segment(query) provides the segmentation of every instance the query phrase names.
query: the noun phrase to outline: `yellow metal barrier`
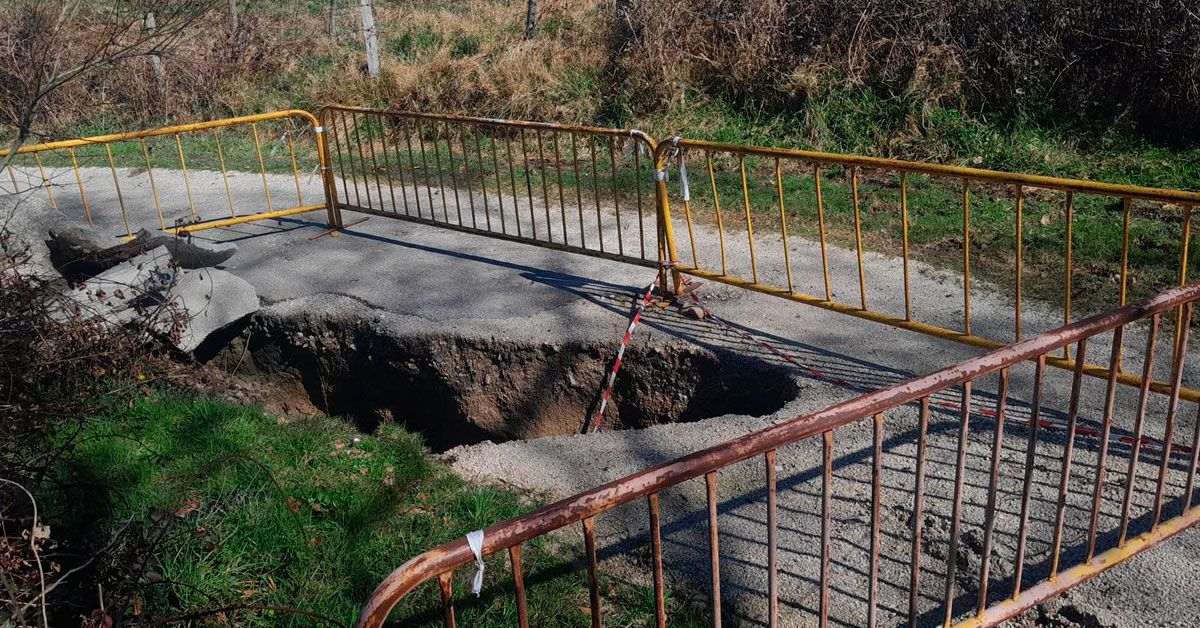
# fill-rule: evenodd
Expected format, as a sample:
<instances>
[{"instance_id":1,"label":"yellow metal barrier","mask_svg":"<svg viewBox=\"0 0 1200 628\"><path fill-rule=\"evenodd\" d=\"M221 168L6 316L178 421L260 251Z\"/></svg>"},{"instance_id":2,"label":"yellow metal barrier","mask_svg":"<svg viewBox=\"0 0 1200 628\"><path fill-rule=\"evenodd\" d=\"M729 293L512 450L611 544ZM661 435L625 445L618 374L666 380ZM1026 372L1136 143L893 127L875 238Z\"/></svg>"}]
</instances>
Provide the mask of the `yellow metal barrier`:
<instances>
[{"instance_id":1,"label":"yellow metal barrier","mask_svg":"<svg viewBox=\"0 0 1200 628\"><path fill-rule=\"evenodd\" d=\"M662 223L653 202L654 141L642 132L632 130L331 106L323 108L320 116L330 135L331 175L342 182L331 199L335 208L415 221L553 248L647 265L658 263Z\"/></svg>"},{"instance_id":2,"label":"yellow metal barrier","mask_svg":"<svg viewBox=\"0 0 1200 628\"><path fill-rule=\"evenodd\" d=\"M1080 259L1076 247L1077 208L1085 201L1090 208L1112 201L1114 220L1120 219L1120 259L1110 269L1117 286L1117 306L1126 304L1132 277L1146 269L1131 263L1131 235L1138 229L1178 229L1176 269L1170 277L1150 277L1137 287L1140 294L1187 282L1192 207L1200 202L1199 193L1102 183L870 157L737 145L678 138L659 144L656 159L677 171L671 186L660 184L663 205L681 204L683 229L673 246L678 271L897 327L986 349L996 349L1023 338L1024 277L1034 272L1044 282L1062 281L1063 324L1073 322L1072 303L1079 264L1098 265L1099 259ZM945 246L957 248L960 281L957 306L940 294L919 307L912 288L913 263L911 259L914 204L927 213L942 231L957 228L957 236L937 244L943 263L949 258ZM1007 338L993 324L987 333L972 325L972 269L983 263L1009 277L1013 306ZM1064 231L1057 269L1044 252L1035 269L1026 265L1026 237L1031 221L1049 220L1056 205ZM873 259L863 251L865 238L895 246L901 269L891 269L892 260ZM894 280L893 311L880 310L871 292L873 277L877 286ZM971 229L986 218L995 237L984 245ZM845 243L854 256L838 263L830 258L834 242ZM1062 355L1048 357L1049 364L1070 370L1075 365L1065 348ZM886 224L881 216L892 222L890 233L863 229L865 220ZM1140 376L1121 372L1119 382L1138 385ZM1106 368L1088 364L1085 373L1106 377ZM1200 400L1200 391L1185 389L1182 396L1191 401ZM1170 385L1155 381L1153 390L1166 393ZM959 311L957 324L945 316L950 309ZM779 233L778 241L763 237L763 230ZM1030 205L1036 205L1037 214L1031 218ZM807 266L807 274L795 270Z\"/></svg>"},{"instance_id":3,"label":"yellow metal barrier","mask_svg":"<svg viewBox=\"0 0 1200 628\"><path fill-rule=\"evenodd\" d=\"M299 109L25 146L19 149L7 173L15 194L34 188L43 188L52 206L68 213L77 212L93 227L98 219L112 217L102 205L115 204L120 210L120 226L129 237L139 228L151 225L169 233L184 233L325 209L330 226L338 226L337 217L325 199L329 196L324 132L314 115ZM255 173L261 182L260 193L239 193L229 180L247 170ZM310 169L319 179L320 191L305 193L301 172ZM272 146L264 146L264 139L277 137ZM291 173L290 180L271 173Z\"/></svg>"}]
</instances>

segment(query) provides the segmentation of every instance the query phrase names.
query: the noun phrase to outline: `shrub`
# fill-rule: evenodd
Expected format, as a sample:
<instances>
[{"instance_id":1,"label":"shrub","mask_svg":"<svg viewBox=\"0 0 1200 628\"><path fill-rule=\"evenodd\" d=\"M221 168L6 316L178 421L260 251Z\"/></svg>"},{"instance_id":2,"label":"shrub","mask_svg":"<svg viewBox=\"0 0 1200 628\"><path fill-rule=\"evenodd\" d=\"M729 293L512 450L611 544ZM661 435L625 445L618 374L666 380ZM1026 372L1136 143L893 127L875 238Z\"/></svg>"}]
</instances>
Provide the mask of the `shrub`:
<instances>
[{"instance_id":1,"label":"shrub","mask_svg":"<svg viewBox=\"0 0 1200 628\"><path fill-rule=\"evenodd\" d=\"M1012 2L925 0L884 4L869 0L817 0L812 2L709 0L665 0L638 3L629 21L633 32L622 53L626 93L643 95L642 107L660 107L680 90L692 89L760 107L791 110L809 98L850 85L866 85L886 98L910 101L919 112L946 105L1013 114L1017 112L1105 125L1128 124L1156 137L1197 139L1200 135L1200 52L1200 13L1188 9L1185 3L1133 3L1116 0L1017 0Z\"/></svg>"}]
</instances>

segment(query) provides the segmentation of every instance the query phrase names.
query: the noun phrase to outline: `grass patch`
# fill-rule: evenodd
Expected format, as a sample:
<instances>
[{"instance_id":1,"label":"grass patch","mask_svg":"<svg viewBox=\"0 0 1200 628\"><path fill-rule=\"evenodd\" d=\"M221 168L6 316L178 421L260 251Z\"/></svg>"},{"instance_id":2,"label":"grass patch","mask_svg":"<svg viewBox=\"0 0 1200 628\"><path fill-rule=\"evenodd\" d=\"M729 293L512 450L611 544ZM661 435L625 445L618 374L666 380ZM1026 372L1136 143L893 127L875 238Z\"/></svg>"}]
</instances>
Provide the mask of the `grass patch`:
<instances>
[{"instance_id":1,"label":"grass patch","mask_svg":"<svg viewBox=\"0 0 1200 628\"><path fill-rule=\"evenodd\" d=\"M148 571L159 575L138 603L148 617L176 617L224 606L281 606L317 613L347 626L379 580L407 558L473 530L529 510L513 492L465 483L429 456L419 437L392 426L372 436L357 434L339 419L313 418L284 423L259 411L209 398L155 392L130 404L129 408L89 423L61 480L82 489L48 505L69 538L105 538L123 526L138 529L155 541L146 559ZM586 625L586 580L575 561L582 554L572 541L544 539L525 544L530 620L536 625ZM478 600L468 594L469 568L456 574L459 621L472 626L514 625L516 617L506 557L490 558L484 595ZM420 587L392 616L397 625L441 624L435 586ZM643 595L619 582L605 581L606 603L612 621L628 626L634 613L646 617ZM315 618L276 611L244 610L225 613L237 626L314 625Z\"/></svg>"}]
</instances>

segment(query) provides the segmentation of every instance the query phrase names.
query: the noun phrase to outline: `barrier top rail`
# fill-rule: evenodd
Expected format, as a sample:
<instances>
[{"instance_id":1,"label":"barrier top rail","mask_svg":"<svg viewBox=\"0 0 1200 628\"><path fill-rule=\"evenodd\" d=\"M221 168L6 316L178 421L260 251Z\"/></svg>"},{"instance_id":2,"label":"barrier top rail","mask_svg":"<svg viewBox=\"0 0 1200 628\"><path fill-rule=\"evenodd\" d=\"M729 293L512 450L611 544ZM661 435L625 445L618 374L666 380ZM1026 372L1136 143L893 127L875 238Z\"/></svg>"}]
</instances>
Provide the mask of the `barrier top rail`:
<instances>
[{"instance_id":1,"label":"barrier top rail","mask_svg":"<svg viewBox=\"0 0 1200 628\"><path fill-rule=\"evenodd\" d=\"M604 127L507 119L503 118L478 117L449 114L435 114L402 110L376 109L339 105L327 105L321 109L318 115L322 116L327 111L338 111L365 114L392 116L442 122L464 123L498 127L512 127L544 130L549 131L565 131L615 137L631 137L645 141L653 151L658 145L654 138L642 131L636 129Z\"/></svg>"},{"instance_id":2,"label":"barrier top rail","mask_svg":"<svg viewBox=\"0 0 1200 628\"><path fill-rule=\"evenodd\" d=\"M315 127L320 127L319 119L307 111L298 109L290 109L266 113L236 117L218 120L184 124L129 132L103 135L22 146L16 151L17 155L39 152L64 149L183 133L264 121L295 117L304 119ZM6 157L10 152L6 149L0 149L0 157Z\"/></svg>"},{"instance_id":3,"label":"barrier top rail","mask_svg":"<svg viewBox=\"0 0 1200 628\"><path fill-rule=\"evenodd\" d=\"M547 533L584 520L615 507L778 448L921 399L1129 323L1200 299L1200 283L1170 289L1138 304L1123 306L929 374L870 393L624 477L539 509L521 517L494 524L484 530L482 553L488 555L510 548ZM458 539L414 557L393 571L379 585L361 612L357 625L364 628L381 626L395 605L416 586L475 562L474 555L465 539Z\"/></svg>"},{"instance_id":4,"label":"barrier top rail","mask_svg":"<svg viewBox=\"0 0 1200 628\"><path fill-rule=\"evenodd\" d=\"M1019 185L1081 193L1191 205L1200 205L1200 192L1166 189L1028 174L1011 173L1002 171L856 155L767 147L756 147L683 138L674 138L660 144L662 150L676 147L729 152L738 154L800 159L816 163L849 165L984 181L1000 184Z\"/></svg>"}]
</instances>

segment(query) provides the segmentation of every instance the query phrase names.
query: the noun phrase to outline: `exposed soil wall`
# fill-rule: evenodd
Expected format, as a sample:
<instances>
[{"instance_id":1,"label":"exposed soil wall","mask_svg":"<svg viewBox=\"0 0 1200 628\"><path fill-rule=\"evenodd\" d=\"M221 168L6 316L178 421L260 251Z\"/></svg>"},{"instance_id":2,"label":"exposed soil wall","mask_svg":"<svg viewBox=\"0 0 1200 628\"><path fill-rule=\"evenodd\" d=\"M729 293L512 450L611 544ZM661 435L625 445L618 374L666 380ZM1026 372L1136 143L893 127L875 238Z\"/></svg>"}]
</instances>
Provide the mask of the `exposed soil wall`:
<instances>
[{"instance_id":1,"label":"exposed soil wall","mask_svg":"<svg viewBox=\"0 0 1200 628\"><path fill-rule=\"evenodd\" d=\"M396 335L362 319L320 317L278 318L267 316L256 317L251 323L241 370L253 376L289 380L321 411L353 418L360 428L369 431L384 423L397 422L425 435L431 447L440 450L463 444L578 433L598 402L601 385L612 363L613 346L586 342L534 343L492 338L470 338L446 335ZM636 342L626 353L605 421L605 429L625 429L732 414L765 415L779 409L799 391L786 369L742 356L722 355L688 345L639 346ZM240 353L244 347L234 345L229 352Z\"/></svg>"}]
</instances>

